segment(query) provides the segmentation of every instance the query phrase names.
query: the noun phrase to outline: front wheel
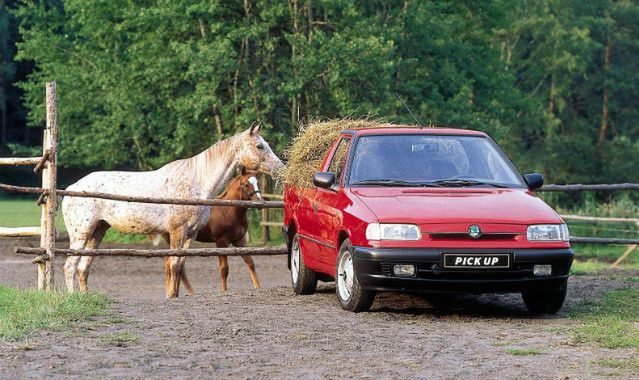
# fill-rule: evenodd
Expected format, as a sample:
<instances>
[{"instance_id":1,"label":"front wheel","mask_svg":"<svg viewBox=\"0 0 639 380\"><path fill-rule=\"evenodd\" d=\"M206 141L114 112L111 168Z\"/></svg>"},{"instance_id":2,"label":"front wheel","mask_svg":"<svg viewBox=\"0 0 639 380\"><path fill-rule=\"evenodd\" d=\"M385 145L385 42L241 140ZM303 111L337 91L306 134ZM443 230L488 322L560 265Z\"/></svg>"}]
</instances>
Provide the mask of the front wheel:
<instances>
[{"instance_id":1,"label":"front wheel","mask_svg":"<svg viewBox=\"0 0 639 380\"><path fill-rule=\"evenodd\" d=\"M291 277L291 281L294 292L299 295L312 294L316 291L317 283L317 273L312 270L305 267L302 253L300 248L298 235L295 233L291 246L290 263Z\"/></svg>"},{"instance_id":2,"label":"front wheel","mask_svg":"<svg viewBox=\"0 0 639 380\"><path fill-rule=\"evenodd\" d=\"M560 287L554 290L544 291L523 292L522 295L523 300L527 308L531 313L540 314L556 314L562 307L566 297L567 291L567 282L565 282Z\"/></svg>"},{"instance_id":3,"label":"front wheel","mask_svg":"<svg viewBox=\"0 0 639 380\"><path fill-rule=\"evenodd\" d=\"M375 293L370 291L364 290L359 283L354 269L352 253L352 246L348 238L341 245L336 268L336 294L342 308L349 311L358 312L369 310L373 303L375 297Z\"/></svg>"}]
</instances>

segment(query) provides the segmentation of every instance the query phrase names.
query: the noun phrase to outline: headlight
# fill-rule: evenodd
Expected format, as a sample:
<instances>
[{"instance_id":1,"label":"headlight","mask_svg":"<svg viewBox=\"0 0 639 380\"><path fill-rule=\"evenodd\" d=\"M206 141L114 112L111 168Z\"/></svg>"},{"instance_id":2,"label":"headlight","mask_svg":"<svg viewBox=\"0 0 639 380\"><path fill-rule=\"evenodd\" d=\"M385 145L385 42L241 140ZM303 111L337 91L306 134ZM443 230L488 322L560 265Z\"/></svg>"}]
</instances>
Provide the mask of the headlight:
<instances>
[{"instance_id":1,"label":"headlight","mask_svg":"<svg viewBox=\"0 0 639 380\"><path fill-rule=\"evenodd\" d=\"M370 223L366 229L366 238L369 240L420 240L421 234L418 226L409 224L390 224Z\"/></svg>"},{"instance_id":2,"label":"headlight","mask_svg":"<svg viewBox=\"0 0 639 380\"><path fill-rule=\"evenodd\" d=\"M570 241L569 231L566 224L549 224L547 225L532 225L528 226L527 231L527 239L530 241Z\"/></svg>"}]
</instances>

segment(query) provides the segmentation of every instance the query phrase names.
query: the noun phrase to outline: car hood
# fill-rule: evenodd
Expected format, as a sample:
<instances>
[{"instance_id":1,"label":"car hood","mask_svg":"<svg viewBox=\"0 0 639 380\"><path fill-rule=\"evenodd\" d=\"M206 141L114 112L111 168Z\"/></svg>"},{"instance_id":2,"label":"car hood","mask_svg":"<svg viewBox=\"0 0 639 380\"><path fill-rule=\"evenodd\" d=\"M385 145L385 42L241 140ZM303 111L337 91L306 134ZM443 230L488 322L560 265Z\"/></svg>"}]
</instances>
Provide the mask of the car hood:
<instances>
[{"instance_id":1,"label":"car hood","mask_svg":"<svg viewBox=\"0 0 639 380\"><path fill-rule=\"evenodd\" d=\"M533 193L525 189L450 188L400 188L378 187L359 187L350 189L351 193L362 201L377 217L380 222L394 222L422 224L483 223L521 225L553 223L559 223L563 221L556 212L542 200Z\"/></svg>"}]
</instances>

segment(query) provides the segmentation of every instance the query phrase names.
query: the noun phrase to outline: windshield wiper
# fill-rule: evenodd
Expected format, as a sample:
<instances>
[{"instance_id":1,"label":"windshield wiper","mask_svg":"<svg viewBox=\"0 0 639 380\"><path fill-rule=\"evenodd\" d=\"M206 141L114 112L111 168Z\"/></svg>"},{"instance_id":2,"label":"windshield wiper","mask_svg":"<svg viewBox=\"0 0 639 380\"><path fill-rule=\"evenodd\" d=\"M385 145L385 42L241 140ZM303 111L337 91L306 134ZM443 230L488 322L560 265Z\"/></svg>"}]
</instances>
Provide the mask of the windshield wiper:
<instances>
[{"instance_id":1,"label":"windshield wiper","mask_svg":"<svg viewBox=\"0 0 639 380\"><path fill-rule=\"evenodd\" d=\"M400 180L386 179L371 179L367 180L357 181L351 185L365 185L382 186L386 186L393 187L391 186L408 187L437 187L441 185L434 183L425 183L404 181Z\"/></svg>"},{"instance_id":2,"label":"windshield wiper","mask_svg":"<svg viewBox=\"0 0 639 380\"><path fill-rule=\"evenodd\" d=\"M437 180L430 182L432 183L440 185L440 186L459 187L471 186L486 185L492 186L498 188L506 188L507 186L500 184L475 180L471 179L440 179L442 180Z\"/></svg>"}]
</instances>

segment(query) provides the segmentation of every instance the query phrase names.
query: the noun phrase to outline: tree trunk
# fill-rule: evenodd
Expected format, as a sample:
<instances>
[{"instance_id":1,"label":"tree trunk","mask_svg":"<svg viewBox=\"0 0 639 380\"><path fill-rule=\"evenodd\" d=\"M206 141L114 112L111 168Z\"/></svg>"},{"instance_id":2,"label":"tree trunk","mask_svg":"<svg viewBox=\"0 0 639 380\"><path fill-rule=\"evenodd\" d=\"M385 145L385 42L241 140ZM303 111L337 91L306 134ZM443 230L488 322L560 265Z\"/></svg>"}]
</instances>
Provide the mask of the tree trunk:
<instances>
[{"instance_id":1,"label":"tree trunk","mask_svg":"<svg viewBox=\"0 0 639 380\"><path fill-rule=\"evenodd\" d=\"M6 133L7 115L6 108L7 104L6 103L6 99L3 99L2 104L0 107L1 109L0 131L0 148L5 146L7 141L6 137Z\"/></svg>"},{"instance_id":2,"label":"tree trunk","mask_svg":"<svg viewBox=\"0 0 639 380\"><path fill-rule=\"evenodd\" d=\"M599 132L599 137L598 141L599 145L603 144L605 140L608 127L608 115L609 111L608 107L609 91L606 81L611 64L611 47L610 30L608 29L606 36L606 42L604 54L604 71L603 88L602 111L601 124Z\"/></svg>"}]
</instances>

